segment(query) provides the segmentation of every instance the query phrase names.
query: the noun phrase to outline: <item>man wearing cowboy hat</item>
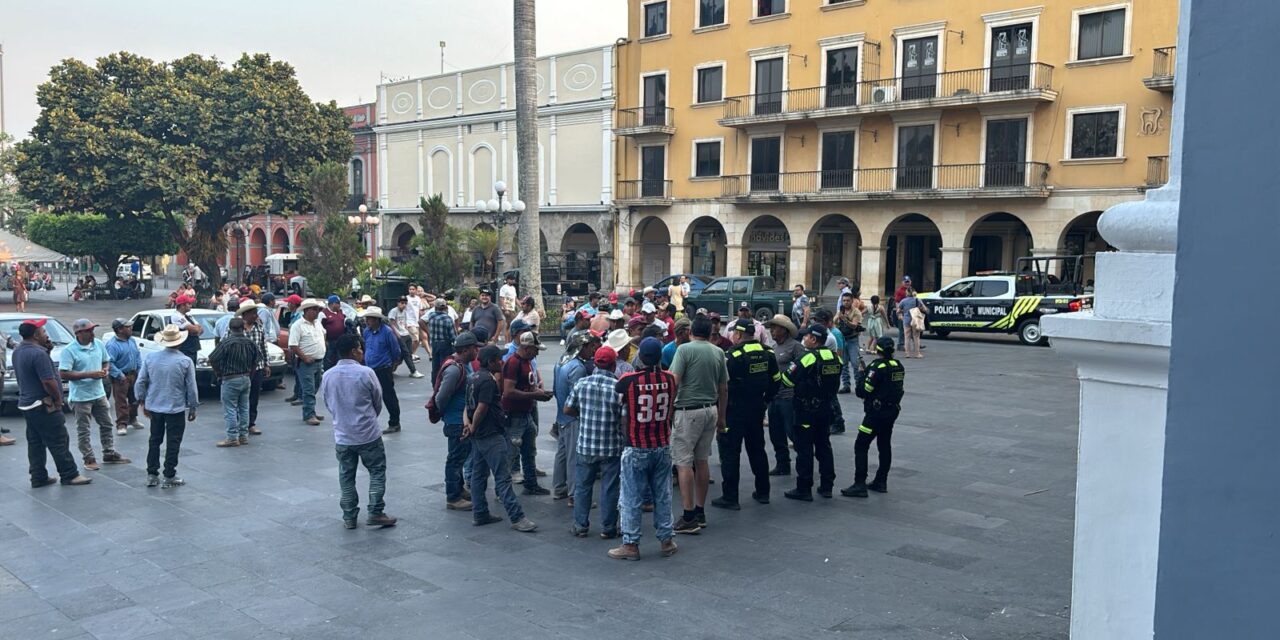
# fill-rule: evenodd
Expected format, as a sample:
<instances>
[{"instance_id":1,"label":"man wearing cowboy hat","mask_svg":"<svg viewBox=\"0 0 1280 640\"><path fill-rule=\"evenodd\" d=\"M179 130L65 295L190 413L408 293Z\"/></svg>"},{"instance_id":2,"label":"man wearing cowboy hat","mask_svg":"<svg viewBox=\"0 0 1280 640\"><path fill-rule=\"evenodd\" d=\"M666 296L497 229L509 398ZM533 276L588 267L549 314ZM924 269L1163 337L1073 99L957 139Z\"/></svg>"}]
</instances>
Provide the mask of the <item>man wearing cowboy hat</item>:
<instances>
[{"instance_id":1,"label":"man wearing cowboy hat","mask_svg":"<svg viewBox=\"0 0 1280 640\"><path fill-rule=\"evenodd\" d=\"M226 437L215 445L220 448L235 447L248 444L249 406L250 388L254 371L258 368L261 357L257 346L245 334L244 318L236 317L229 322L227 339L221 340L207 360L220 382L220 399L223 407L226 424Z\"/></svg>"},{"instance_id":2,"label":"man wearing cowboy hat","mask_svg":"<svg viewBox=\"0 0 1280 640\"><path fill-rule=\"evenodd\" d=\"M236 316L243 320L247 339L258 348L259 358L250 376L248 415L248 435L261 435L262 431L256 425L262 383L272 374L268 358L267 343L277 340L277 334L269 332L266 328L265 317L272 317L272 310L265 306L250 300L236 310Z\"/></svg>"},{"instance_id":3,"label":"man wearing cowboy hat","mask_svg":"<svg viewBox=\"0 0 1280 640\"><path fill-rule=\"evenodd\" d=\"M633 351L632 347L640 341L640 334L639 330L633 337L626 329L615 329L606 336L604 344L613 349L618 355L618 367L615 373L619 375L624 375L635 370L630 361Z\"/></svg>"},{"instance_id":4,"label":"man wearing cowboy hat","mask_svg":"<svg viewBox=\"0 0 1280 640\"><path fill-rule=\"evenodd\" d=\"M770 476L781 476L790 475L791 471L789 440L792 436L795 422L794 399L794 389L783 385L768 406L768 418L769 436L775 455L775 466L770 472ZM766 324L775 343L773 351L779 370L784 371L807 350L796 338L798 330L790 318L782 314L776 314Z\"/></svg>"},{"instance_id":5,"label":"man wearing cowboy hat","mask_svg":"<svg viewBox=\"0 0 1280 640\"><path fill-rule=\"evenodd\" d=\"M302 317L293 323L289 330L288 345L295 358L295 366L299 381L298 395L302 402L303 419L308 425L316 426L324 418L316 413L316 391L321 379L323 359L325 355L325 331L318 319L323 304L317 299L306 299L297 307Z\"/></svg>"},{"instance_id":6,"label":"man wearing cowboy hat","mask_svg":"<svg viewBox=\"0 0 1280 640\"><path fill-rule=\"evenodd\" d=\"M69 381L69 400L76 416L78 443L85 468L95 471L99 468L92 445L90 426L91 418L98 423L100 439L103 451L103 462L110 464L123 464L131 462L114 449L114 429L103 382L109 373L110 358L103 344L95 338L93 332L97 325L86 319L78 319L72 326L77 341L63 349L60 358L60 368L63 378Z\"/></svg>"},{"instance_id":7,"label":"man wearing cowboy hat","mask_svg":"<svg viewBox=\"0 0 1280 640\"><path fill-rule=\"evenodd\" d=\"M194 363L178 350L189 335L171 323L153 338L163 349L146 357L134 389L142 413L152 421L147 458L148 487L172 488L186 483L175 475L179 453L187 422L195 420L198 398ZM160 479L160 446L165 443L163 484Z\"/></svg>"},{"instance_id":8,"label":"man wearing cowboy hat","mask_svg":"<svg viewBox=\"0 0 1280 640\"><path fill-rule=\"evenodd\" d=\"M360 315L366 325L362 332L364 343L364 365L373 370L380 385L383 402L388 411L389 423L383 434L399 433L401 429L400 410L393 374L402 359L402 353L399 340L394 331L385 325L386 317L378 306L369 306Z\"/></svg>"}]
</instances>

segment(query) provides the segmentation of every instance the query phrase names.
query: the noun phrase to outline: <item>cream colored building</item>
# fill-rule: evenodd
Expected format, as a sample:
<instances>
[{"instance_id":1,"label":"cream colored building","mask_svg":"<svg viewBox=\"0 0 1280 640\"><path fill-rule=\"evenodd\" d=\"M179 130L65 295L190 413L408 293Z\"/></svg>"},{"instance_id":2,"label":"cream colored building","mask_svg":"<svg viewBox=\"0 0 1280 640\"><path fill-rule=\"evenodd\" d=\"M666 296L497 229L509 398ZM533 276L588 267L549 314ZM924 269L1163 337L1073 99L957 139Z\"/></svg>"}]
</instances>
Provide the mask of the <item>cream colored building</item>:
<instances>
[{"instance_id":1,"label":"cream colored building","mask_svg":"<svg viewBox=\"0 0 1280 640\"><path fill-rule=\"evenodd\" d=\"M1107 250L1095 227L1100 212L1163 182L1174 76L1171 53L1177 21L1175 0L1062 0L1034 3L1023 0L629 0L629 41L619 45L617 189L620 285L646 283L670 273L773 275L780 285L824 286L840 274L860 282L864 295L891 291L902 275L911 275L921 290L931 290L974 271L1012 268L1017 257Z\"/></svg>"},{"instance_id":2,"label":"cream colored building","mask_svg":"<svg viewBox=\"0 0 1280 640\"><path fill-rule=\"evenodd\" d=\"M506 198L526 200L518 180L515 120L515 76L513 64L506 64L388 83L378 86L377 135L381 224L378 231L380 246L392 255L406 251L418 228L419 199L440 193L451 208L451 223L469 229L488 223L473 205L478 201L498 198L492 187L497 180L509 185ZM596 285L613 280L613 230L611 211L614 184L612 128L614 48L605 46L538 58L540 232L545 262L556 264L578 276L588 276ZM508 239L516 228L510 225L502 231ZM515 266L514 255L507 254L506 266Z\"/></svg>"}]
</instances>

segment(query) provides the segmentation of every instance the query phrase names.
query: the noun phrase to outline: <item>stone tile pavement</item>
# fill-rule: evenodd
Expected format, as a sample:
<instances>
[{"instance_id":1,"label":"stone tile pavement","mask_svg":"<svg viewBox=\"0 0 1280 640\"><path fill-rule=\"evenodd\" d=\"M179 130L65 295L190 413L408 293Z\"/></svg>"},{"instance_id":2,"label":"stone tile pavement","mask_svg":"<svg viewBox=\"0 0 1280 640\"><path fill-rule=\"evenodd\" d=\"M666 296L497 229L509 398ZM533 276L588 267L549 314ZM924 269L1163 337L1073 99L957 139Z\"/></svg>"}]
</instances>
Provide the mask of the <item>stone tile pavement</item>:
<instances>
[{"instance_id":1,"label":"stone tile pavement","mask_svg":"<svg viewBox=\"0 0 1280 640\"><path fill-rule=\"evenodd\" d=\"M179 471L189 485L173 490L145 489L143 431L121 438L119 447L135 464L103 467L90 487L29 489L21 418L0 418L20 443L0 450L0 639L289 638L403 637L462 638L780 638L784 637L942 639L1063 638L1067 637L1078 388L1070 366L1047 349L1025 347L1000 339L928 342L927 359L907 361L909 390L895 439L895 466L888 495L801 503L784 500L776 483L771 505L744 504L740 513L709 509L709 530L678 538L682 551L672 559L659 558L647 519L640 563L617 562L603 555L614 542L569 535L570 510L546 497L521 499L540 531L528 536L499 525L475 529L467 513L445 511L442 476L444 438L425 418L426 380L397 379L407 413L405 432L388 438L388 512L401 518L398 528L346 530L341 525L331 431L306 426L278 391L263 395L262 435L247 448L220 450L213 446L222 429L216 396L207 397L197 422L188 428ZM101 321L130 311L119 303L45 306L68 324L80 314ZM834 437L839 487L851 482L853 435ZM539 438L539 466L550 470L555 444L545 435ZM855 399L841 395L846 414L856 421Z\"/></svg>"}]
</instances>

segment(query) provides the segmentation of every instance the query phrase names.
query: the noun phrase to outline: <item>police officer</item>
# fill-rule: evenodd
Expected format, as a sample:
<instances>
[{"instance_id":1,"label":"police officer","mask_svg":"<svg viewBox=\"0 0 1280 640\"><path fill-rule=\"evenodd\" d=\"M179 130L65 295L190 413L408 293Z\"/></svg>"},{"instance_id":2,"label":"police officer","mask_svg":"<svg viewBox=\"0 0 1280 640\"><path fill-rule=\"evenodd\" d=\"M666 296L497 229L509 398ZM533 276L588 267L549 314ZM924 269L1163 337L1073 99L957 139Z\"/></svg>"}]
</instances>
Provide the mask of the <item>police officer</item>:
<instances>
[{"instance_id":1,"label":"police officer","mask_svg":"<svg viewBox=\"0 0 1280 640\"><path fill-rule=\"evenodd\" d=\"M864 400L865 415L855 443L855 480L853 485L841 490L842 495L850 497L868 497L868 489L882 493L887 493L887 476L890 469L892 456L891 439L893 427L900 410L900 401L904 394L904 368L894 357L894 340L886 336L878 339L874 348L880 357L867 366L864 378L856 384L856 395ZM879 457L879 467L871 485L865 484L868 470L868 451L872 441L876 440Z\"/></svg>"},{"instance_id":2,"label":"police officer","mask_svg":"<svg viewBox=\"0 0 1280 640\"><path fill-rule=\"evenodd\" d=\"M734 510L739 510L738 493L741 450L745 446L750 467L755 479L755 488L751 498L762 504L768 504L770 488L768 459L765 450L763 419L768 405L777 393L781 383L781 375L772 350L756 339L756 326L751 318L737 319L732 328L732 338L734 345L726 354L729 379L726 428L717 436L723 481L722 497L712 500L712 506Z\"/></svg>"},{"instance_id":3,"label":"police officer","mask_svg":"<svg viewBox=\"0 0 1280 640\"><path fill-rule=\"evenodd\" d=\"M831 400L839 389L842 360L839 354L824 346L828 337L828 330L820 324L813 324L804 331L802 344L808 350L798 360L793 362L783 377L782 383L795 389L794 402L796 414L796 423L793 436L796 450L796 488L784 494L787 498L812 502L813 469L814 457L818 460L820 479L817 493L830 499L835 476L829 428L834 416Z\"/></svg>"}]
</instances>

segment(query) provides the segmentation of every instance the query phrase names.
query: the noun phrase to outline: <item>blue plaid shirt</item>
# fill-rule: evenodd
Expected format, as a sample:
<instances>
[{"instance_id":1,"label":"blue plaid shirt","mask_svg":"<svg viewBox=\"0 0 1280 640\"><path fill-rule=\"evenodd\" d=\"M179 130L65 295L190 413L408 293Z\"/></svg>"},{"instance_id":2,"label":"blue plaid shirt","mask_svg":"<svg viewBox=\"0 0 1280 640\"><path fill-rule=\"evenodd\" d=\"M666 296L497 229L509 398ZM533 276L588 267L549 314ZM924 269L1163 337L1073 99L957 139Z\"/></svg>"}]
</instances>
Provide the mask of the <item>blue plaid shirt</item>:
<instances>
[{"instance_id":1,"label":"blue plaid shirt","mask_svg":"<svg viewBox=\"0 0 1280 640\"><path fill-rule=\"evenodd\" d=\"M617 379L614 372L597 368L593 374L577 381L564 405L575 407L578 412L578 438L576 451L578 455L601 456L620 456L624 445L620 422L621 404L619 396L615 390Z\"/></svg>"},{"instance_id":2,"label":"blue plaid shirt","mask_svg":"<svg viewBox=\"0 0 1280 640\"><path fill-rule=\"evenodd\" d=\"M446 344L452 346L455 338L455 326L453 321L447 312L433 312L427 320L428 334L428 339L431 345Z\"/></svg>"}]
</instances>

